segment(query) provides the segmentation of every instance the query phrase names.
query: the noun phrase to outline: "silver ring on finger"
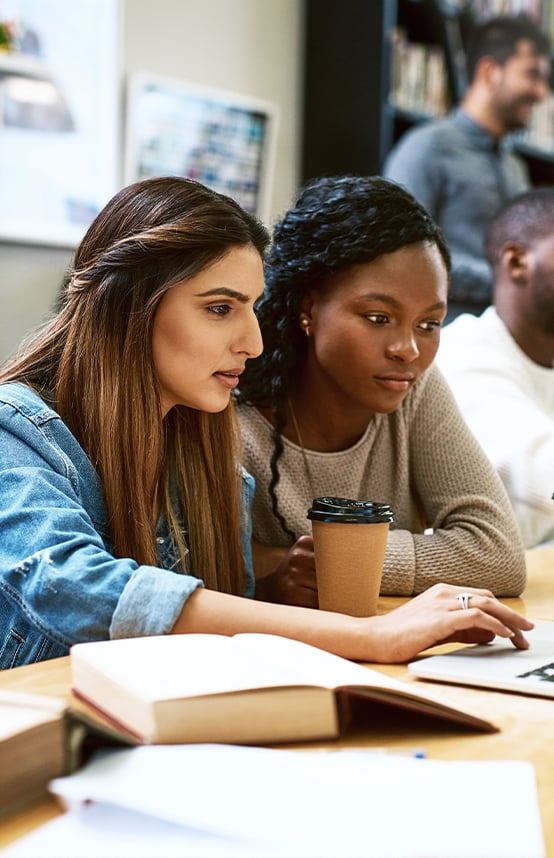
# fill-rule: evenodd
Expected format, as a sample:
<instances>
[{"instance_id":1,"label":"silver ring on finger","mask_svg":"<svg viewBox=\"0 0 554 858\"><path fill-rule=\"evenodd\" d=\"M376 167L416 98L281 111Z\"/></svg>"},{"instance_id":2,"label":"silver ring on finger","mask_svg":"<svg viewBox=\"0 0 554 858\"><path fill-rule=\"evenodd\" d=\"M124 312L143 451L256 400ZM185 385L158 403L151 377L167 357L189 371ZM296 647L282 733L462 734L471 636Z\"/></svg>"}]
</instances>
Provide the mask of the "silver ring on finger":
<instances>
[{"instance_id":1,"label":"silver ring on finger","mask_svg":"<svg viewBox=\"0 0 554 858\"><path fill-rule=\"evenodd\" d=\"M461 593L456 596L456 598L460 604L462 609L469 609L469 602L472 597L472 594L466 593Z\"/></svg>"}]
</instances>

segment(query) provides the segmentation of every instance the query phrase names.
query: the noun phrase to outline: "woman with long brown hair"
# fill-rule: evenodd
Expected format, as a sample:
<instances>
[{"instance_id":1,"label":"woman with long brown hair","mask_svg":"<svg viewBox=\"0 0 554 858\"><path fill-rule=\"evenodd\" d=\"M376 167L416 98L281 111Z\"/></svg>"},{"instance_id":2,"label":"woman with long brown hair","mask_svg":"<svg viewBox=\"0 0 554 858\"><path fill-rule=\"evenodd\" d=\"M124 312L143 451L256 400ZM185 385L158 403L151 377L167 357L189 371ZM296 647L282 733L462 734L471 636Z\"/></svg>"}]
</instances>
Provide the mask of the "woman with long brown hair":
<instances>
[{"instance_id":1,"label":"woman with long brown hair","mask_svg":"<svg viewBox=\"0 0 554 858\"><path fill-rule=\"evenodd\" d=\"M350 658L381 661L402 661L441 639L487 641L497 634L511 637L517 646L527 646L522 632L533 624L498 602L488 591L463 588L479 599L479 606L463 610L455 597L462 589L440 584L387 616L361 619L320 611L255 601L251 559L249 510L253 480L243 471L231 395L248 360L261 353L262 344L254 307L263 290L263 256L269 238L264 227L232 200L186 178L149 179L122 189L95 219L77 251L57 313L0 372L0 669L62 655L78 641L167 633L264 631L302 640Z\"/></svg>"}]
</instances>

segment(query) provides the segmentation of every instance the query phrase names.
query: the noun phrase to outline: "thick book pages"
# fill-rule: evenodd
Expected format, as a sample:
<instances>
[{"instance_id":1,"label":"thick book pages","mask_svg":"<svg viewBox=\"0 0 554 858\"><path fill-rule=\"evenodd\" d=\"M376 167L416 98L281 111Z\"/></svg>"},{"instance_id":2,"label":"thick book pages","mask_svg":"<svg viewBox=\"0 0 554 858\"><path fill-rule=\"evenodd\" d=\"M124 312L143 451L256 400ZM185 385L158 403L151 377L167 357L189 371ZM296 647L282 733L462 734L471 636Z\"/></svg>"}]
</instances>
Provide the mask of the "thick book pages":
<instances>
[{"instance_id":1,"label":"thick book pages","mask_svg":"<svg viewBox=\"0 0 554 858\"><path fill-rule=\"evenodd\" d=\"M0 819L31 805L47 793L47 785L51 778L59 776L68 772L65 739L65 701L50 697L5 691L0 691Z\"/></svg>"},{"instance_id":2,"label":"thick book pages","mask_svg":"<svg viewBox=\"0 0 554 858\"><path fill-rule=\"evenodd\" d=\"M125 736L133 735L138 743L149 744L214 742L240 744L265 744L338 738L347 726L350 700L364 698L434 716L486 732L497 731L492 723L442 701L434 692L395 679L307 644L268 634L239 634L234 636L191 634L139 638L78 644L71 648L72 685L74 693L119 727Z\"/></svg>"}]
</instances>

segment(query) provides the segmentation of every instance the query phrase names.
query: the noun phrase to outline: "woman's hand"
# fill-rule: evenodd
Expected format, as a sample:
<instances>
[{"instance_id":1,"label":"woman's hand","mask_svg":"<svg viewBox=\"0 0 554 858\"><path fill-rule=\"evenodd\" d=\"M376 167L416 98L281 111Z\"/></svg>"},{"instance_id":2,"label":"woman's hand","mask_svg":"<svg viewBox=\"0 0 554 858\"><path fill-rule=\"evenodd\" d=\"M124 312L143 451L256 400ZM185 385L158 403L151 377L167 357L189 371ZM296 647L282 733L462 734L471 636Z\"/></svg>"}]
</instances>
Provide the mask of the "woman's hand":
<instances>
[{"instance_id":1,"label":"woman's hand","mask_svg":"<svg viewBox=\"0 0 554 858\"><path fill-rule=\"evenodd\" d=\"M304 642L352 660L383 663L403 663L415 658L419 653L435 645L449 642L482 643L489 642L497 635L511 639L516 647L524 649L529 646L522 632L533 629L533 623L497 600L489 590L462 587L446 584L437 584L387 614L369 617L354 617L339 613L278 604L226 594L199 587L189 596L173 628L172 633L211 633L231 635L245 632L275 634ZM464 608L457 595L470 594L468 607ZM310 554L308 542L306 555Z\"/></svg>"},{"instance_id":2,"label":"woman's hand","mask_svg":"<svg viewBox=\"0 0 554 858\"><path fill-rule=\"evenodd\" d=\"M510 638L516 648L526 649L529 645L522 632L533 629L532 622L503 604L488 590L468 588L445 584L437 584L387 614L371 618L371 655L368 660L383 663L405 662L413 658L420 652L432 646L448 642L477 643L488 643L497 635ZM469 594L468 608L464 608L457 596L463 593Z\"/></svg>"},{"instance_id":3,"label":"woman's hand","mask_svg":"<svg viewBox=\"0 0 554 858\"><path fill-rule=\"evenodd\" d=\"M280 549L281 563L269 574L257 579L256 586L256 599L289 605L314 608L318 608L318 601L313 542L313 538L309 536L301 536L290 549ZM257 568L260 557L264 549L259 543L253 546L254 561ZM269 549L274 557L276 549Z\"/></svg>"}]
</instances>

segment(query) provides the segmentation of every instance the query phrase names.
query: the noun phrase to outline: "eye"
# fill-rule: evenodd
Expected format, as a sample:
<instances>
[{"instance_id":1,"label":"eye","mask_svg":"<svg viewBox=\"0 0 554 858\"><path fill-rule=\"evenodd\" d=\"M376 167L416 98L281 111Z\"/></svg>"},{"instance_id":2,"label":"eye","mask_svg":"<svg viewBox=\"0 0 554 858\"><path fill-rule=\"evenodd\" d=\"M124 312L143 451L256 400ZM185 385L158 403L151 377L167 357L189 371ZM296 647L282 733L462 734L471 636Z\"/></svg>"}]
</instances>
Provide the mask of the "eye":
<instances>
[{"instance_id":1,"label":"eye","mask_svg":"<svg viewBox=\"0 0 554 858\"><path fill-rule=\"evenodd\" d=\"M208 312L218 316L226 316L232 309L230 305L226 304L218 304L216 305L212 305L206 308Z\"/></svg>"},{"instance_id":2,"label":"eye","mask_svg":"<svg viewBox=\"0 0 554 858\"><path fill-rule=\"evenodd\" d=\"M386 324L389 321L388 316L382 313L368 313L370 314L365 314L365 318L373 324L380 325Z\"/></svg>"},{"instance_id":3,"label":"eye","mask_svg":"<svg viewBox=\"0 0 554 858\"><path fill-rule=\"evenodd\" d=\"M425 332L430 333L440 330L442 326L442 322L438 320L427 320L422 322L417 326Z\"/></svg>"}]
</instances>

